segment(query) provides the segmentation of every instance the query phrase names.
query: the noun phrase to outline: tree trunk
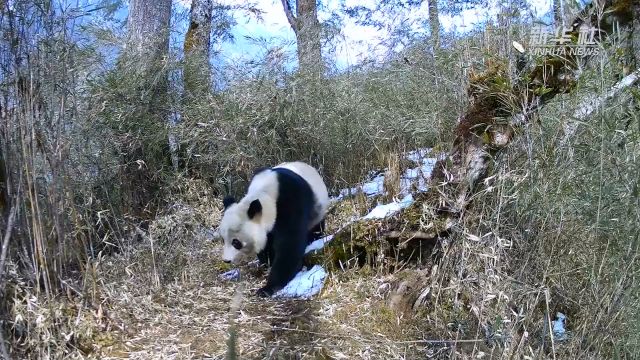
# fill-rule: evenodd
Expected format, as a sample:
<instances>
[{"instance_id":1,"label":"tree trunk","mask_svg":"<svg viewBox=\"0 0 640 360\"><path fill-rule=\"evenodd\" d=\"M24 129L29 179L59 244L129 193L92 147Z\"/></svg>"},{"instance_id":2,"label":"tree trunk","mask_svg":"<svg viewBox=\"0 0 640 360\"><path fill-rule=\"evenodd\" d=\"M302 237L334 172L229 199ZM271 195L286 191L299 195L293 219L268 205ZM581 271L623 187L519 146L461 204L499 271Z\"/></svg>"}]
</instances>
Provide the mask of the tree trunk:
<instances>
[{"instance_id":1,"label":"tree trunk","mask_svg":"<svg viewBox=\"0 0 640 360\"><path fill-rule=\"evenodd\" d=\"M317 14L317 5L316 0L296 0L296 15L294 16L289 0L281 0L286 15L291 27L296 35L299 70L301 72L310 74L315 77L320 77L324 71L324 64L321 52L321 29Z\"/></svg>"},{"instance_id":2,"label":"tree trunk","mask_svg":"<svg viewBox=\"0 0 640 360\"><path fill-rule=\"evenodd\" d=\"M169 28L171 12L171 0L131 0L129 6L127 51L125 55L130 57L133 62L132 66L143 74L145 79L154 79L143 85L150 87L147 91L151 97L150 101L151 105L149 110L153 116L166 123L168 119L167 110L163 105L166 103L165 98L168 91L168 74L163 69L165 60L168 55L169 46Z\"/></svg>"},{"instance_id":3,"label":"tree trunk","mask_svg":"<svg viewBox=\"0 0 640 360\"><path fill-rule=\"evenodd\" d=\"M138 53L152 56L151 60L161 60L168 52L169 36L168 36L171 11L171 0L131 0L129 5L128 24L128 31L129 35L128 44L130 48Z\"/></svg>"},{"instance_id":4,"label":"tree trunk","mask_svg":"<svg viewBox=\"0 0 640 360\"><path fill-rule=\"evenodd\" d=\"M313 74L321 74L324 66L321 53L320 24L317 17L317 7L316 0L297 0L298 27L297 32L298 52L299 66L304 71L308 71Z\"/></svg>"},{"instance_id":5,"label":"tree trunk","mask_svg":"<svg viewBox=\"0 0 640 360\"><path fill-rule=\"evenodd\" d=\"M157 190L157 184L152 173L163 166L169 159L174 157L170 150L154 155L148 150L158 145L152 143L166 135L149 134L148 127L156 131L165 131L169 122L168 92L169 84L166 62L169 50L169 30L172 0L130 0L129 4L127 49L123 54L123 67L119 70L124 74L131 74L140 80L139 88L141 103L139 113L131 117L130 121L140 124L139 132L141 136L131 133L125 134L122 176L127 194L125 201L126 207L137 218L148 218L147 207L154 197ZM167 139L166 147L170 148L170 134Z\"/></svg>"},{"instance_id":6,"label":"tree trunk","mask_svg":"<svg viewBox=\"0 0 640 360\"><path fill-rule=\"evenodd\" d=\"M184 87L185 97L201 97L209 92L211 84L211 71L209 62L210 50L210 36L212 28L212 22L213 0L192 0L190 15L190 21L189 28L185 36L184 49L185 62L184 69Z\"/></svg>"},{"instance_id":7,"label":"tree trunk","mask_svg":"<svg viewBox=\"0 0 640 360\"><path fill-rule=\"evenodd\" d=\"M434 54L440 49L440 34L439 29L440 31L439 12L438 7L437 0L428 0L429 22L430 26L431 38L432 46Z\"/></svg>"},{"instance_id":8,"label":"tree trunk","mask_svg":"<svg viewBox=\"0 0 640 360\"><path fill-rule=\"evenodd\" d=\"M636 69L640 67L640 1L635 0L632 4L632 11L633 16L632 29L632 51L635 64L633 65Z\"/></svg>"},{"instance_id":9,"label":"tree trunk","mask_svg":"<svg viewBox=\"0 0 640 360\"><path fill-rule=\"evenodd\" d=\"M563 17L563 13L562 0L553 0L553 6L554 24L556 27L560 27L564 26Z\"/></svg>"}]
</instances>

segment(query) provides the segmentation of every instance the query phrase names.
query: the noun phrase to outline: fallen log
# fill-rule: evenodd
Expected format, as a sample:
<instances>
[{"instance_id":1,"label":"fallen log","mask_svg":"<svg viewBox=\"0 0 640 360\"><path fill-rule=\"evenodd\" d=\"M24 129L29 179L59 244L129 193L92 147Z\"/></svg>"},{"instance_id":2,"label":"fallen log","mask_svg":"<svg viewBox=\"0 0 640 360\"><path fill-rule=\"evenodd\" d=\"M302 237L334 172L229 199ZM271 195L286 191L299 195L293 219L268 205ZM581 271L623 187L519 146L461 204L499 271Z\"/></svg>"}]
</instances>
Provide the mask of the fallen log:
<instances>
[{"instance_id":1,"label":"fallen log","mask_svg":"<svg viewBox=\"0 0 640 360\"><path fill-rule=\"evenodd\" d=\"M588 59L571 56L553 56L537 57L530 65L524 64L518 78L512 79L507 70L507 61L493 61L481 72L471 74L468 91L469 107L459 118L454 131L455 137L448 154L437 162L429 183L429 191L421 196L414 205L389 220L356 223L339 231L325 250L325 261L332 267L369 264L397 269L402 262L413 260L415 255L422 260L463 221L472 201L483 187L484 182L493 176L494 161L506 147L510 145L524 127L530 123L542 108L558 95L572 92ZM573 42L577 40L581 26L592 26L598 29L609 29L614 20L623 25L633 18L625 1L600 0L586 7L572 22L567 33ZM575 112L575 118L584 120L602 104L617 96L625 89L640 81L640 69L631 73L602 96L585 99ZM405 283L391 291L392 296L413 299L424 290L419 286ZM566 137L574 136L575 129L567 129ZM406 251L415 250L408 257ZM402 258L393 254L405 254Z\"/></svg>"}]
</instances>

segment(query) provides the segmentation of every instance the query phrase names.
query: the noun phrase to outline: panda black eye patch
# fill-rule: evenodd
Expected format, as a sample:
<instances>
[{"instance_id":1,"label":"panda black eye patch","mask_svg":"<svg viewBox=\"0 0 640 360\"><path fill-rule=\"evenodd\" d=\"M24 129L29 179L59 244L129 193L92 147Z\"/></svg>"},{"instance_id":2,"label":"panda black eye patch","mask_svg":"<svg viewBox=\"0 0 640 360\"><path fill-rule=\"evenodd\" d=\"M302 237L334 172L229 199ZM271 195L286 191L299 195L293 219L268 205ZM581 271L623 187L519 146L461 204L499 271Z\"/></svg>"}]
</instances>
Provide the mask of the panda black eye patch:
<instances>
[{"instance_id":1,"label":"panda black eye patch","mask_svg":"<svg viewBox=\"0 0 640 360\"><path fill-rule=\"evenodd\" d=\"M243 245L238 239L233 239L232 242L232 246L236 249L238 250L242 249Z\"/></svg>"}]
</instances>

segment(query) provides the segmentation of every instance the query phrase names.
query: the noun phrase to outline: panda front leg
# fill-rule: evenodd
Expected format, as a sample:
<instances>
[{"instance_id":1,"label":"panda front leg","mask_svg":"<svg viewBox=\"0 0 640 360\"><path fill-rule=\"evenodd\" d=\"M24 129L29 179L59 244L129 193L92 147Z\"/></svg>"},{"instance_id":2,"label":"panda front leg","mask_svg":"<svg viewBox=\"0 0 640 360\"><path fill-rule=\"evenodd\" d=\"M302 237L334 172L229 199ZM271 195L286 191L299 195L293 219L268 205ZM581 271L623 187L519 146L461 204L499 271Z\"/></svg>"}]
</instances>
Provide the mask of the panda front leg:
<instances>
[{"instance_id":1,"label":"panda front leg","mask_svg":"<svg viewBox=\"0 0 640 360\"><path fill-rule=\"evenodd\" d=\"M310 230L308 236L308 243L310 243L323 237L324 233L325 225L325 220L323 219Z\"/></svg>"},{"instance_id":2,"label":"panda front leg","mask_svg":"<svg viewBox=\"0 0 640 360\"><path fill-rule=\"evenodd\" d=\"M258 260L260 265L265 265L269 266L273 263L274 259L274 251L272 247L273 245L273 236L270 232L267 236L267 240L265 248L260 252L257 255Z\"/></svg>"},{"instance_id":3,"label":"panda front leg","mask_svg":"<svg viewBox=\"0 0 640 360\"><path fill-rule=\"evenodd\" d=\"M273 244L274 256L270 271L268 276L266 285L262 288L258 290L257 295L263 297L267 297L272 295L286 286L295 276L301 270L303 262L306 236L305 231L301 228L291 232L286 233L281 236L274 234Z\"/></svg>"},{"instance_id":4,"label":"panda front leg","mask_svg":"<svg viewBox=\"0 0 640 360\"><path fill-rule=\"evenodd\" d=\"M322 220L322 221L309 230L307 234L307 245L310 244L316 240L322 238L323 234L324 224L324 220Z\"/></svg>"}]
</instances>

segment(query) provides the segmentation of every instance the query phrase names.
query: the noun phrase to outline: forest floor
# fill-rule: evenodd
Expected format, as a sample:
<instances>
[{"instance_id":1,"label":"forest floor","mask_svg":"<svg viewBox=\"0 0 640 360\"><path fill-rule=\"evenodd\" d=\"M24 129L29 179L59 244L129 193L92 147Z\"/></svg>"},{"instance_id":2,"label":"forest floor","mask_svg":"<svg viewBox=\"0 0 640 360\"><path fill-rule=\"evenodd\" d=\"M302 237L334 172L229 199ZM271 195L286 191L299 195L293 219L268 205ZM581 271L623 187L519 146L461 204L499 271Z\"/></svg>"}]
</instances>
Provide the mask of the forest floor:
<instances>
[{"instance_id":1,"label":"forest floor","mask_svg":"<svg viewBox=\"0 0 640 360\"><path fill-rule=\"evenodd\" d=\"M102 348L101 359L180 359L225 358L231 320L231 302L237 289L241 286L242 297L239 314L235 320L240 358L262 359L267 358L324 358L328 359L367 358L407 358L424 357L426 349L412 341L425 338L416 317L404 317L390 309L385 299L385 292L390 286L389 282L362 269L329 275L320 294L308 300L298 299L258 299L254 294L264 280L264 274L252 273L243 276L241 281L220 280L216 248L206 249L196 254L185 278L152 290L146 283L137 283L135 277L103 284L110 301L110 311L118 320L122 329L116 331L120 340L115 344Z\"/></svg>"},{"instance_id":2,"label":"forest floor","mask_svg":"<svg viewBox=\"0 0 640 360\"><path fill-rule=\"evenodd\" d=\"M326 277L321 292L309 299L258 298L254 294L266 279L266 272L251 264L240 268L240 279L228 280L219 276L229 269L219 258L221 243L211 240L211 231L189 231L193 236L180 247L163 247L157 236L155 247L151 236L147 237L141 246L125 253L103 259L97 270L104 306L112 336L94 345L102 359L182 359L225 358L231 325L235 322L239 359L281 359L286 358L345 359L357 358L372 359L437 357L442 348L421 340L428 339L424 317L420 313L396 311L389 304L389 292L395 279L389 273L367 266L330 272ZM368 208L329 215L327 233L333 233L346 223L354 221L354 211L363 215L372 210L366 217L385 217L404 206L402 200L374 207L371 201L364 202ZM416 169L407 169L406 174L416 180L415 188L424 188L425 177L435 159L429 159ZM357 189L370 196L382 191L384 177L379 175ZM192 219L185 222L183 213L159 227L172 228L173 224L198 223ZM235 292L241 293L239 312L230 311ZM339 195L340 202L350 202L349 209L357 203L345 193ZM212 224L217 223L220 214L218 210L208 214ZM411 180L400 175L402 186L408 191ZM172 267L180 269L172 273L164 270Z\"/></svg>"}]
</instances>

